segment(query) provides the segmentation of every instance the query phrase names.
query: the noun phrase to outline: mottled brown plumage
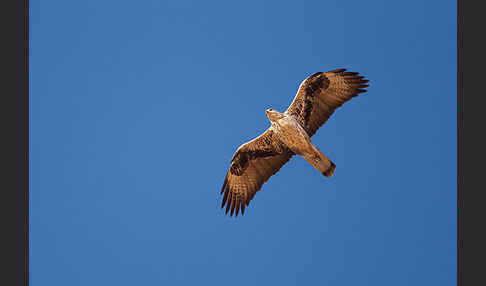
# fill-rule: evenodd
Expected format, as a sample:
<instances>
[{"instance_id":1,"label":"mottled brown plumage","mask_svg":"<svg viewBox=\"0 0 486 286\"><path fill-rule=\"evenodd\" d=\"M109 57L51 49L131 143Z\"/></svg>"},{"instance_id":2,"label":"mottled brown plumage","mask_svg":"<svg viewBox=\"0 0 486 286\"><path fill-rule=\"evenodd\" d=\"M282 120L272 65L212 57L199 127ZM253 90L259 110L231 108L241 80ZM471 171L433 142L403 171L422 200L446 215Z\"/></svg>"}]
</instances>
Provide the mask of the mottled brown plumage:
<instances>
[{"instance_id":1,"label":"mottled brown plumage","mask_svg":"<svg viewBox=\"0 0 486 286\"><path fill-rule=\"evenodd\" d=\"M338 69L324 73L319 72L310 76L301 83L297 94L293 101L285 113L295 116L310 136L314 135L318 128L323 125L336 109L352 98L365 91L363 88L368 87L368 80L365 80L363 76L359 76L357 72L348 72L344 69Z\"/></svg>"},{"instance_id":2,"label":"mottled brown plumage","mask_svg":"<svg viewBox=\"0 0 486 286\"><path fill-rule=\"evenodd\" d=\"M302 156L317 169L327 177L333 176L336 166L310 142L310 138L315 134L319 127L323 125L336 109L352 98L365 91L368 81L355 72L348 72L344 69L314 73L302 82L292 103L284 113L280 113L271 109L267 110L267 115L272 123L271 127L255 139L240 146L233 157L221 190L223 195L222 208L226 207L226 213L230 212L230 217L234 214L238 216L239 210L243 215L246 208L265 182L296 154Z\"/></svg>"}]
</instances>

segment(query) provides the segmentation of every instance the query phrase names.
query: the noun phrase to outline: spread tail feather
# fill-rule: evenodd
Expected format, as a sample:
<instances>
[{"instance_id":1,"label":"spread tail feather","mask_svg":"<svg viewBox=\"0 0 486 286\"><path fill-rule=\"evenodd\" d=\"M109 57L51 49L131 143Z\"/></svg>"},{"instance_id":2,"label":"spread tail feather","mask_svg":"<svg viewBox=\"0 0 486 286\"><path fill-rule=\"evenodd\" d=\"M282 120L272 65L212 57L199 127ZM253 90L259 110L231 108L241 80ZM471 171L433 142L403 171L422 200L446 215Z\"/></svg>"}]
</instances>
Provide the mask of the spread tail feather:
<instances>
[{"instance_id":1,"label":"spread tail feather","mask_svg":"<svg viewBox=\"0 0 486 286\"><path fill-rule=\"evenodd\" d=\"M327 177L332 177L334 174L336 167L336 165L331 161L330 160L331 164L330 168L326 171L322 172L323 175Z\"/></svg>"},{"instance_id":2,"label":"spread tail feather","mask_svg":"<svg viewBox=\"0 0 486 286\"><path fill-rule=\"evenodd\" d=\"M336 167L336 165L321 152L316 148L316 150L315 154L309 155L304 156L305 159L315 168L326 177L332 177L334 174Z\"/></svg>"}]
</instances>

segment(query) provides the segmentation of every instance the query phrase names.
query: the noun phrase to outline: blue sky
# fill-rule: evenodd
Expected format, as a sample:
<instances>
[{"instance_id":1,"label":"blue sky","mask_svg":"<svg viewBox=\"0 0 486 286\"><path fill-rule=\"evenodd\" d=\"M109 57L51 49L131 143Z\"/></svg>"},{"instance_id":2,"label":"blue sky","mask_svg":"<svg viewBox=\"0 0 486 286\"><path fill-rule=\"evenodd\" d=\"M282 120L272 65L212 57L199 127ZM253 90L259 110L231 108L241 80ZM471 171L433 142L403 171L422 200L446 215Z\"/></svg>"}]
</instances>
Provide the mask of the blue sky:
<instances>
[{"instance_id":1,"label":"blue sky","mask_svg":"<svg viewBox=\"0 0 486 286\"><path fill-rule=\"evenodd\" d=\"M380 285L456 285L456 1L128 1L36 1L30 3L30 285ZM326 179L300 157L295 157L264 185L242 218L228 218L221 209L219 191L233 153L239 145L259 135L270 125L263 110L270 107L284 112L292 100L300 82L310 74L342 67L364 74L372 82L369 91L341 107L313 138L313 142L338 165L334 178Z\"/></svg>"}]
</instances>

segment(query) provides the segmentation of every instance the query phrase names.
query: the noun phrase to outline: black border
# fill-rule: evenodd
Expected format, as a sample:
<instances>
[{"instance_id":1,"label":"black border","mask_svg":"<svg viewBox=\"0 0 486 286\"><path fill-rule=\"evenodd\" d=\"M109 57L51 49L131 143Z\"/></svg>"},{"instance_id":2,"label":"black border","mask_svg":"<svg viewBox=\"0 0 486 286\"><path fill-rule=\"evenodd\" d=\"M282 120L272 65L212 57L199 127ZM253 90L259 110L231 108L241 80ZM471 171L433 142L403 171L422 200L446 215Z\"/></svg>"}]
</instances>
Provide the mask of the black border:
<instances>
[{"instance_id":1,"label":"black border","mask_svg":"<svg viewBox=\"0 0 486 286\"><path fill-rule=\"evenodd\" d=\"M486 75L485 70L486 64L485 57L486 45L484 39L485 16L481 1L466 1L458 0L458 151L458 277L458 285L464 286L475 285L486 285L486 253L485 249L486 239L485 231L486 227L485 221L486 215L486 187L484 183L485 173L486 151L485 121L486 109L484 84Z\"/></svg>"},{"instance_id":2,"label":"black border","mask_svg":"<svg viewBox=\"0 0 486 286\"><path fill-rule=\"evenodd\" d=\"M462 226L462 210L463 206L462 195L462 184L463 180L462 173L462 150L463 142L462 144L463 116L463 106L462 99L463 101L462 90L463 78L462 70L463 72L462 63L463 41L462 37L463 21L463 5L462 0L458 0L457 3L457 285L463 285L462 257L463 249Z\"/></svg>"},{"instance_id":3,"label":"black border","mask_svg":"<svg viewBox=\"0 0 486 286\"><path fill-rule=\"evenodd\" d=\"M30 156L29 149L29 106L30 84L30 72L29 68L30 60L30 18L30 11L29 0L24 0L24 19L25 40L24 44L25 54L25 64L24 62L25 70L25 93L24 97L25 103L25 130L25 142L26 140L25 157L26 162L25 171L25 204L24 202L25 210L25 255L24 270L25 276L24 280L25 285L29 285L29 277L30 271L29 256L30 252L29 250L30 240L29 236L30 225L29 220L30 216L29 211L30 204L29 187L29 160Z\"/></svg>"},{"instance_id":4,"label":"black border","mask_svg":"<svg viewBox=\"0 0 486 286\"><path fill-rule=\"evenodd\" d=\"M10 0L0 1L0 10L2 14L2 28L0 49L2 53L1 62L1 83L2 91L0 98L1 134L2 160L0 196L2 228L0 234L2 243L0 255L2 262L0 272L0 285L29 285L29 275L29 195L28 191L29 181L28 165L29 109L28 101L29 81L28 63L29 53L28 45L29 37L29 0L20 1Z\"/></svg>"}]
</instances>

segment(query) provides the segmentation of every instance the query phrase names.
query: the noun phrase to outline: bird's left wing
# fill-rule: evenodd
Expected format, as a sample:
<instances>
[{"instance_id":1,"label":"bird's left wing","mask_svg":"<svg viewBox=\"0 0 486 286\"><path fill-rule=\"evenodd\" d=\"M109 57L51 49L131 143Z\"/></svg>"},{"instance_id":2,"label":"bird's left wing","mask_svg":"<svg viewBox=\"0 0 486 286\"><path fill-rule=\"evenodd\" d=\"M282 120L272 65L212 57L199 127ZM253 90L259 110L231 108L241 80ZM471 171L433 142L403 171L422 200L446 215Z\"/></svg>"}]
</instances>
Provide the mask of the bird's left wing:
<instances>
[{"instance_id":1,"label":"bird's left wing","mask_svg":"<svg viewBox=\"0 0 486 286\"><path fill-rule=\"evenodd\" d=\"M263 134L239 147L233 157L222 187L221 194L224 194L222 204L222 209L226 204L226 214L231 210L230 217L235 213L237 217L240 209L243 215L246 208L250 202L266 181L273 175L295 154L282 143L271 129L267 129Z\"/></svg>"},{"instance_id":2,"label":"bird's left wing","mask_svg":"<svg viewBox=\"0 0 486 286\"><path fill-rule=\"evenodd\" d=\"M334 112L338 108L351 99L361 93L366 91L364 88L368 87L368 81L356 72L348 72L344 69L339 69L326 72L318 72L306 78L301 84L293 101L285 113L294 116L304 128L309 136L313 136L320 126L322 126Z\"/></svg>"}]
</instances>

